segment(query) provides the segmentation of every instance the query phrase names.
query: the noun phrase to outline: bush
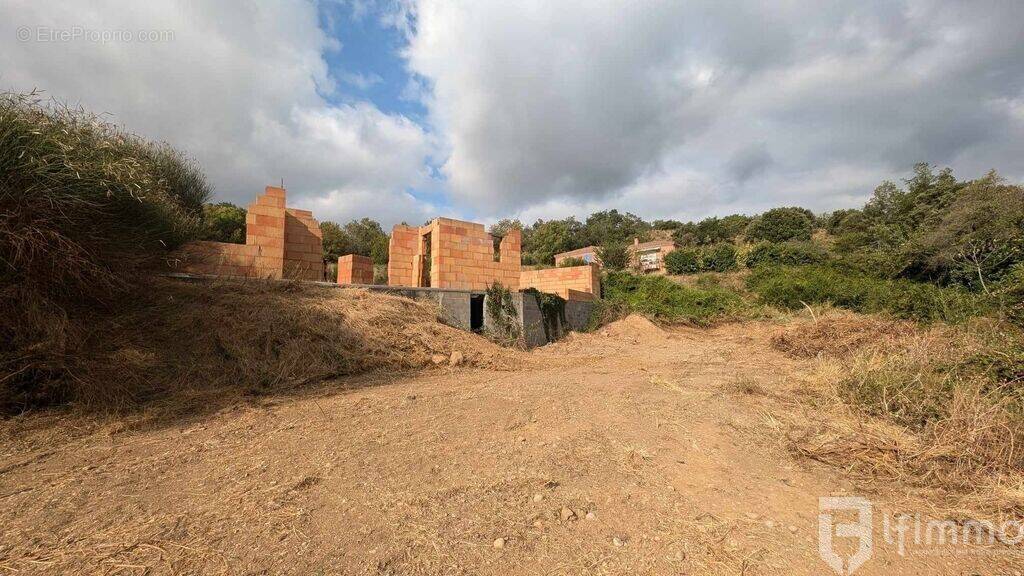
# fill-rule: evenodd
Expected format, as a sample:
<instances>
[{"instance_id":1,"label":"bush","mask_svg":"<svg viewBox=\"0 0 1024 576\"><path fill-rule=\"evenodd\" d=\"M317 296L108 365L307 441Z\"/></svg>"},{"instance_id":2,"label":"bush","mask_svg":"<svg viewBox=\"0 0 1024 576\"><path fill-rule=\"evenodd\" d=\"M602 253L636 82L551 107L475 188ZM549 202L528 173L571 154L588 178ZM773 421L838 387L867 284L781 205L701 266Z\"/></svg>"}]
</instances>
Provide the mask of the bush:
<instances>
[{"instance_id":1,"label":"bush","mask_svg":"<svg viewBox=\"0 0 1024 576\"><path fill-rule=\"evenodd\" d=\"M558 267L568 267L583 266L587 264L582 258L578 257L569 257L562 260L558 265Z\"/></svg>"},{"instance_id":2,"label":"bush","mask_svg":"<svg viewBox=\"0 0 1024 576\"><path fill-rule=\"evenodd\" d=\"M737 269L737 249L730 243L719 243L704 250L701 270L708 272L728 272Z\"/></svg>"},{"instance_id":3,"label":"bush","mask_svg":"<svg viewBox=\"0 0 1024 576\"><path fill-rule=\"evenodd\" d=\"M766 243L755 245L746 256L745 264L749 268L754 268L762 266L799 265L816 264L824 262L829 258L826 251L818 245L808 242Z\"/></svg>"},{"instance_id":4,"label":"bush","mask_svg":"<svg viewBox=\"0 0 1024 576\"><path fill-rule=\"evenodd\" d=\"M748 240L758 241L781 242L792 240L809 240L813 231L814 223L813 214L806 209L795 207L775 208L764 213L749 224L746 230L746 236Z\"/></svg>"},{"instance_id":5,"label":"bush","mask_svg":"<svg viewBox=\"0 0 1024 576\"><path fill-rule=\"evenodd\" d=\"M746 311L747 306L743 299L735 292L723 287L710 285L697 288L683 286L663 276L640 276L625 272L609 272L603 282L603 296L610 304L622 306L631 312L637 312L662 321L707 325L714 321L740 315Z\"/></svg>"},{"instance_id":6,"label":"bush","mask_svg":"<svg viewBox=\"0 0 1024 576\"><path fill-rule=\"evenodd\" d=\"M203 212L204 227L201 238L205 240L228 243L246 244L246 209L227 202L214 204L205 204Z\"/></svg>"},{"instance_id":7,"label":"bush","mask_svg":"<svg viewBox=\"0 0 1024 576\"><path fill-rule=\"evenodd\" d=\"M933 321L957 322L992 311L992 302L980 296L957 288L941 288L935 285L903 280L887 280L869 277L832 267L820 266L798 266L760 267L747 279L747 287L758 295L763 304L790 309L798 309L805 305L826 303L864 313L886 312L898 317L928 322Z\"/></svg>"},{"instance_id":8,"label":"bush","mask_svg":"<svg viewBox=\"0 0 1024 576\"><path fill-rule=\"evenodd\" d=\"M693 274L701 271L701 257L700 253L697 249L685 248L679 248L667 253L664 257L664 261L667 272L674 275Z\"/></svg>"},{"instance_id":9,"label":"bush","mask_svg":"<svg viewBox=\"0 0 1024 576\"><path fill-rule=\"evenodd\" d=\"M1024 326L1024 263L1015 266L995 288L994 293L999 298L1004 314L1008 320L1020 326Z\"/></svg>"},{"instance_id":10,"label":"bush","mask_svg":"<svg viewBox=\"0 0 1024 576\"><path fill-rule=\"evenodd\" d=\"M30 95L1 94L0 99L0 254L4 284L28 286L51 295L87 296L105 300L113 289L130 284L138 267L158 261L165 252L200 233L203 205L211 192L198 168L174 149L142 140L83 112L60 107L44 108Z\"/></svg>"},{"instance_id":11,"label":"bush","mask_svg":"<svg viewBox=\"0 0 1024 576\"><path fill-rule=\"evenodd\" d=\"M168 250L201 234L203 206L211 193L203 175L194 163L170 147L148 142L81 111L57 106L44 108L34 95L0 94L0 321L0 363L10 375L1 381L0 404L37 396L40 389L50 380L71 378L64 355L74 338L84 338L89 329L76 324L76 312L111 307L140 281L140 270L160 263Z\"/></svg>"}]
</instances>

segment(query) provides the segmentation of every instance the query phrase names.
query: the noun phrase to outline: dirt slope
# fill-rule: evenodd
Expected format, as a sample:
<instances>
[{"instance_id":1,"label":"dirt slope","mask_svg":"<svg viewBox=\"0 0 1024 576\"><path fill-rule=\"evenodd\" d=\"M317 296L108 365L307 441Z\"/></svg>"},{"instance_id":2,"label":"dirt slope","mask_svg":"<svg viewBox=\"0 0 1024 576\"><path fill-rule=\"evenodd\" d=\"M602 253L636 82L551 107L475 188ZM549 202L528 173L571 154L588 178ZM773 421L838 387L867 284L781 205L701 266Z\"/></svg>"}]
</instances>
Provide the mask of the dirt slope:
<instances>
[{"instance_id":1,"label":"dirt slope","mask_svg":"<svg viewBox=\"0 0 1024 576\"><path fill-rule=\"evenodd\" d=\"M831 574L817 554L818 496L858 493L837 471L792 459L781 442L775 414L789 406L772 396L788 394L808 366L769 347L771 326L749 324L667 333L639 318L630 318L597 334L580 335L533 352L509 356L515 370L446 367L403 376L365 376L332 383L300 397L265 397L170 427L140 431L105 429L78 434L70 420L55 431L33 417L5 422L0 453L0 573L91 574ZM963 547L903 558L876 533L875 557L856 574L1011 574L1024 560L1002 547L965 556ZM878 505L899 510L924 510L924 503L869 495Z\"/></svg>"}]
</instances>

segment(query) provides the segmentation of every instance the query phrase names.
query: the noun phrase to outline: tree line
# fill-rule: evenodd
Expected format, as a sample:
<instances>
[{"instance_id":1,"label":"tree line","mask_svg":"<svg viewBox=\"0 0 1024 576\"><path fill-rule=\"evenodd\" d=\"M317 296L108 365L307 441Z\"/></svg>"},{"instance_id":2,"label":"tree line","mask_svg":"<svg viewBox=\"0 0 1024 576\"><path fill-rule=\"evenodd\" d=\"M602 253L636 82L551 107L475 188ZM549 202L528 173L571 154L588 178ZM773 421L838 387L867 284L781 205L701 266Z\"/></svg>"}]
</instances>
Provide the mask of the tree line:
<instances>
[{"instance_id":1,"label":"tree line","mask_svg":"<svg viewBox=\"0 0 1024 576\"><path fill-rule=\"evenodd\" d=\"M737 267L741 258L747 265L767 263L792 264L816 263L827 257L866 274L931 282L942 285L959 284L981 292L1019 268L1024 250L1024 187L1008 183L994 171L974 180L957 180L949 168L938 170L928 163L916 164L912 176L899 184L888 181L881 183L863 207L816 214L803 207L777 207L757 215L712 216L698 221L656 220L649 222L632 213L612 209L596 212L581 221L574 217L536 221L528 226L516 219L502 219L489 228L491 234L500 238L515 228L522 232L522 262L527 265L553 265L555 254L596 245L607 268L626 268L628 248L635 238L645 242L657 234L670 236L678 249L667 262L671 273L726 271ZM348 253L371 257L377 265L387 263L388 236L378 222L364 217L342 225L329 221L321 222L325 257L331 260ZM205 205L205 239L244 243L245 209L226 203ZM812 242L813 234L820 233L822 238Z\"/></svg>"}]
</instances>

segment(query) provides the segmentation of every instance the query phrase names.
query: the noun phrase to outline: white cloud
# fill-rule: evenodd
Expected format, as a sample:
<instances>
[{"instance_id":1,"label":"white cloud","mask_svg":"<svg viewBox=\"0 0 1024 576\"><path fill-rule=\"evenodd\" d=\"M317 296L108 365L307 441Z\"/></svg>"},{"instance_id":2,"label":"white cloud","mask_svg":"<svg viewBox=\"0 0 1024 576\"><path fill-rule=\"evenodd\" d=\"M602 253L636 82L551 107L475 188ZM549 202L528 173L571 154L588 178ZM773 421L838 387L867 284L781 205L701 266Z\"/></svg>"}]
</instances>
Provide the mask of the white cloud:
<instances>
[{"instance_id":1,"label":"white cloud","mask_svg":"<svg viewBox=\"0 0 1024 576\"><path fill-rule=\"evenodd\" d=\"M882 178L900 178L919 160L952 165L961 177L973 177L995 166L1011 177L1024 174L1024 128L1018 106L1024 92L1024 3L963 3L935 0L817 2L805 0L784 3L699 1L585 1L417 0L411 8L409 67L434 87L426 99L433 124L450 152L443 169L457 200L482 214L568 212L583 215L594 207L616 207L655 218L757 210L785 202L823 210L859 203Z\"/></svg>"},{"instance_id":2,"label":"white cloud","mask_svg":"<svg viewBox=\"0 0 1024 576\"><path fill-rule=\"evenodd\" d=\"M344 48L320 31L315 4L283 0L246 4L244 9L228 3L164 2L40 2L16 0L0 3L0 89L27 90L39 87L49 96L110 114L111 120L152 138L165 140L197 157L217 189L219 199L246 204L268 184L284 179L290 193L289 205L302 207L315 203L320 219L341 219L366 216L400 220L398 206L410 206L405 190L429 181L424 164L431 151L431 140L422 127L401 116L385 114L371 104L346 99L347 104L333 105L325 98L341 89L328 74L324 52ZM22 26L31 28L109 30L170 30L173 38L162 42L93 42L82 39L65 42L18 41L15 30ZM360 84L347 76L341 81ZM366 76L364 86L376 80Z\"/></svg>"}]
</instances>

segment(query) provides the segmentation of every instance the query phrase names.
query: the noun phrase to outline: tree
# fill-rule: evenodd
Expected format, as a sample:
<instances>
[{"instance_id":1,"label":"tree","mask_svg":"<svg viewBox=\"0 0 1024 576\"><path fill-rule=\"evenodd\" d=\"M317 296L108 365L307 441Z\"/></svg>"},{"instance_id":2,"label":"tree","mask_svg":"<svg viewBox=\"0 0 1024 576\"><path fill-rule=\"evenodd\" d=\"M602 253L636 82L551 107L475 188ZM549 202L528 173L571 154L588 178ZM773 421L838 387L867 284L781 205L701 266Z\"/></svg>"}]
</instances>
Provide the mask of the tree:
<instances>
[{"instance_id":1,"label":"tree","mask_svg":"<svg viewBox=\"0 0 1024 576\"><path fill-rule=\"evenodd\" d=\"M322 235L322 248L324 256L331 261L335 260L340 256L353 253L351 241L341 226L332 221L325 221L320 223L320 227Z\"/></svg>"},{"instance_id":2,"label":"tree","mask_svg":"<svg viewBox=\"0 0 1024 576\"><path fill-rule=\"evenodd\" d=\"M630 213L619 213L616 209L592 213L587 219L583 229L586 245L602 246L608 244L631 243L634 238L640 238L642 242L648 238L651 227L639 217Z\"/></svg>"},{"instance_id":3,"label":"tree","mask_svg":"<svg viewBox=\"0 0 1024 576\"><path fill-rule=\"evenodd\" d=\"M524 228L522 222L517 219L502 219L490 227L489 234L496 237L504 237L512 230L518 230L522 232Z\"/></svg>"},{"instance_id":4,"label":"tree","mask_svg":"<svg viewBox=\"0 0 1024 576\"><path fill-rule=\"evenodd\" d=\"M376 243L380 242L381 238L387 238L380 224L372 219L364 217L358 220L353 220L346 224L343 229L351 244L352 253L368 257L372 256L373 248Z\"/></svg>"},{"instance_id":5,"label":"tree","mask_svg":"<svg viewBox=\"0 0 1024 576\"><path fill-rule=\"evenodd\" d=\"M684 225L684 223L676 220L669 219L667 220L654 220L651 224L652 228L656 230L669 230L673 231Z\"/></svg>"},{"instance_id":6,"label":"tree","mask_svg":"<svg viewBox=\"0 0 1024 576\"><path fill-rule=\"evenodd\" d=\"M737 269L737 253L734 245L727 242L723 242L703 249L702 269L706 271L721 272L728 272Z\"/></svg>"},{"instance_id":7,"label":"tree","mask_svg":"<svg viewBox=\"0 0 1024 576\"><path fill-rule=\"evenodd\" d=\"M724 240L731 241L744 232L744 231L751 221L751 217L740 214L733 214L721 218L720 223L725 235Z\"/></svg>"},{"instance_id":8,"label":"tree","mask_svg":"<svg viewBox=\"0 0 1024 576\"><path fill-rule=\"evenodd\" d=\"M697 225L692 222L688 222L681 225L674 230L672 234L673 241L676 247L694 246L698 244L697 239Z\"/></svg>"},{"instance_id":9,"label":"tree","mask_svg":"<svg viewBox=\"0 0 1024 576\"><path fill-rule=\"evenodd\" d=\"M924 229L908 243L906 251L911 264L920 263L937 279L947 279L977 287L990 294L989 284L998 281L1014 265L1024 260L1024 188L1008 184L993 171L961 188L934 226Z\"/></svg>"},{"instance_id":10,"label":"tree","mask_svg":"<svg viewBox=\"0 0 1024 576\"><path fill-rule=\"evenodd\" d=\"M840 209L822 216L823 226L829 234L836 235L840 233L841 227L846 219L853 217L855 215L860 215L862 211L855 209Z\"/></svg>"},{"instance_id":11,"label":"tree","mask_svg":"<svg viewBox=\"0 0 1024 576\"><path fill-rule=\"evenodd\" d=\"M614 242L603 245L597 249L597 254L603 266L610 270L622 270L628 266L630 257L628 246L625 242Z\"/></svg>"},{"instance_id":12,"label":"tree","mask_svg":"<svg viewBox=\"0 0 1024 576\"><path fill-rule=\"evenodd\" d=\"M246 209L230 203L224 202L213 204L204 204L203 209L204 229L201 239L219 242L245 244L246 240Z\"/></svg>"},{"instance_id":13,"label":"tree","mask_svg":"<svg viewBox=\"0 0 1024 576\"><path fill-rule=\"evenodd\" d=\"M751 240L763 240L771 242L782 242L792 240L809 240L813 231L813 215L808 210L798 207L773 208L752 221L747 228L746 237Z\"/></svg>"},{"instance_id":14,"label":"tree","mask_svg":"<svg viewBox=\"0 0 1024 576\"><path fill-rule=\"evenodd\" d=\"M561 220L537 221L523 240L523 252L530 254L525 260L540 264L553 264L555 254L586 246L582 242L582 226L575 218L571 217Z\"/></svg>"},{"instance_id":15,"label":"tree","mask_svg":"<svg viewBox=\"0 0 1024 576\"><path fill-rule=\"evenodd\" d=\"M578 257L568 257L563 259L563 260L556 265L560 268L567 267L583 266L587 264L582 258Z\"/></svg>"},{"instance_id":16,"label":"tree","mask_svg":"<svg viewBox=\"0 0 1024 576\"><path fill-rule=\"evenodd\" d=\"M390 237L386 235L375 238L372 245L370 256L374 264L380 265L387 264L389 259Z\"/></svg>"},{"instance_id":17,"label":"tree","mask_svg":"<svg viewBox=\"0 0 1024 576\"><path fill-rule=\"evenodd\" d=\"M707 245L725 241L729 239L727 232L720 219L716 217L710 217L704 219L697 223L694 233L696 243L700 245Z\"/></svg>"}]
</instances>

